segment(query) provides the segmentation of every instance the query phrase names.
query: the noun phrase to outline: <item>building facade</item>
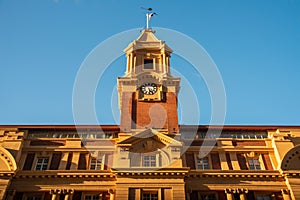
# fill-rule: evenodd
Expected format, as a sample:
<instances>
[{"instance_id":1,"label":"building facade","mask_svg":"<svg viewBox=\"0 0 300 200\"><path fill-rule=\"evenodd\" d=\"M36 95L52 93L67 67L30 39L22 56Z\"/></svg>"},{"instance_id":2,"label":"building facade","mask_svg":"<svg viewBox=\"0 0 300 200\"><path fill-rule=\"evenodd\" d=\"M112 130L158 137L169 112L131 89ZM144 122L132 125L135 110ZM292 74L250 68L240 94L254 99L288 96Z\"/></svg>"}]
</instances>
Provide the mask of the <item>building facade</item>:
<instances>
[{"instance_id":1,"label":"building facade","mask_svg":"<svg viewBox=\"0 0 300 200\"><path fill-rule=\"evenodd\" d=\"M121 114L120 125L59 125L55 126L45 125L0 126L0 199L15 200L137 200L245 200L293 200L300 199L300 126L224 126L178 125L177 96L180 89L180 78L172 76L170 70L170 58L172 51L165 43L157 38L151 29L144 29L138 39L129 44L125 50L127 61L125 76L118 78L119 105Z\"/></svg>"}]
</instances>

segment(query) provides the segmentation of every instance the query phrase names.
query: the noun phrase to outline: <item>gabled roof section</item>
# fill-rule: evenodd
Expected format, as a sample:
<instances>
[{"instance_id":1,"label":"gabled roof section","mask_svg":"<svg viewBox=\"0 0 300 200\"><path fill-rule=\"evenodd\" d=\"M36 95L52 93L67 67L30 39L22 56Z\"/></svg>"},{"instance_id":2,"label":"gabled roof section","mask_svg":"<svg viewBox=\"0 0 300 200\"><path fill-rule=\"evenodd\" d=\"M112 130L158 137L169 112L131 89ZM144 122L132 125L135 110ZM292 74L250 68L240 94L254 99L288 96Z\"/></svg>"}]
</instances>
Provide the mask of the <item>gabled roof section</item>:
<instances>
[{"instance_id":1,"label":"gabled roof section","mask_svg":"<svg viewBox=\"0 0 300 200\"><path fill-rule=\"evenodd\" d=\"M159 142L160 142L166 145L173 145L177 146L178 145L182 145L181 142L177 141L177 140L170 137L164 134L150 128L150 129L145 130L130 137L118 142L118 145L123 146L131 146L145 139L152 138L153 138Z\"/></svg>"},{"instance_id":2,"label":"gabled roof section","mask_svg":"<svg viewBox=\"0 0 300 200\"><path fill-rule=\"evenodd\" d=\"M154 32L150 29L144 29L145 30L142 30L141 34L138 38L137 41L142 42L160 42L160 41L154 34Z\"/></svg>"},{"instance_id":3,"label":"gabled roof section","mask_svg":"<svg viewBox=\"0 0 300 200\"><path fill-rule=\"evenodd\" d=\"M142 29L140 36L126 47L124 50L124 52L129 53L140 49L151 50L160 50L166 52L171 53L174 51L169 47L168 47L164 41L160 40L156 37L154 33L156 33L151 29L144 29L143 31Z\"/></svg>"}]
</instances>

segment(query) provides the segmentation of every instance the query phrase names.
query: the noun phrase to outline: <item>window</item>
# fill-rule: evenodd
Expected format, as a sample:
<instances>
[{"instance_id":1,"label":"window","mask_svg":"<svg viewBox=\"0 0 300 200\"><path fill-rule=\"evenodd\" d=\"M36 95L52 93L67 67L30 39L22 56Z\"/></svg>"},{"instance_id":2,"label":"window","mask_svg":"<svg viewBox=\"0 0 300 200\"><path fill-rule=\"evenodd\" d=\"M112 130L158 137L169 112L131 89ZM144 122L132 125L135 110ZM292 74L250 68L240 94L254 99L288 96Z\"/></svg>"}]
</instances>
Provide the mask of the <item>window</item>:
<instances>
[{"instance_id":1,"label":"window","mask_svg":"<svg viewBox=\"0 0 300 200\"><path fill-rule=\"evenodd\" d=\"M99 195L87 195L86 197L85 195L85 200L99 200Z\"/></svg>"},{"instance_id":2,"label":"window","mask_svg":"<svg viewBox=\"0 0 300 200\"><path fill-rule=\"evenodd\" d=\"M26 200L39 200L43 199L39 196L29 196L31 197L27 197Z\"/></svg>"},{"instance_id":3,"label":"window","mask_svg":"<svg viewBox=\"0 0 300 200\"><path fill-rule=\"evenodd\" d=\"M204 157L206 158L201 158L197 159L197 169L205 170L210 169L209 164L209 162L208 157Z\"/></svg>"},{"instance_id":4,"label":"window","mask_svg":"<svg viewBox=\"0 0 300 200\"><path fill-rule=\"evenodd\" d=\"M147 155L143 157L143 166L146 167L156 167L156 156L154 155Z\"/></svg>"},{"instance_id":5,"label":"window","mask_svg":"<svg viewBox=\"0 0 300 200\"><path fill-rule=\"evenodd\" d=\"M256 199L259 200L271 200L271 197L269 196L257 196Z\"/></svg>"},{"instance_id":6,"label":"window","mask_svg":"<svg viewBox=\"0 0 300 200\"><path fill-rule=\"evenodd\" d=\"M25 200L42 200L42 196L44 195L40 194L25 194Z\"/></svg>"},{"instance_id":7,"label":"window","mask_svg":"<svg viewBox=\"0 0 300 200\"><path fill-rule=\"evenodd\" d=\"M49 159L48 157L44 157L42 158L38 158L36 163L35 170L46 170L48 165Z\"/></svg>"},{"instance_id":8,"label":"window","mask_svg":"<svg viewBox=\"0 0 300 200\"><path fill-rule=\"evenodd\" d=\"M201 194L201 200L216 200L217 199L215 194Z\"/></svg>"},{"instance_id":9,"label":"window","mask_svg":"<svg viewBox=\"0 0 300 200\"><path fill-rule=\"evenodd\" d=\"M104 139L109 139L113 138L113 134L107 133L105 133L104 137L106 138Z\"/></svg>"},{"instance_id":10,"label":"window","mask_svg":"<svg viewBox=\"0 0 300 200\"><path fill-rule=\"evenodd\" d=\"M153 69L154 68L153 65L153 59L145 59L144 62L144 69Z\"/></svg>"},{"instance_id":11,"label":"window","mask_svg":"<svg viewBox=\"0 0 300 200\"><path fill-rule=\"evenodd\" d=\"M156 191L150 191L144 192L143 190L142 200L158 200L158 192Z\"/></svg>"},{"instance_id":12,"label":"window","mask_svg":"<svg viewBox=\"0 0 300 200\"><path fill-rule=\"evenodd\" d=\"M258 159L256 158L252 158L254 159L248 159L249 169L252 170L261 170L261 167Z\"/></svg>"},{"instance_id":13,"label":"window","mask_svg":"<svg viewBox=\"0 0 300 200\"><path fill-rule=\"evenodd\" d=\"M30 170L32 169L33 161L34 163L35 153L28 153L26 157L25 164L24 162L23 170Z\"/></svg>"},{"instance_id":14,"label":"window","mask_svg":"<svg viewBox=\"0 0 300 200\"><path fill-rule=\"evenodd\" d=\"M102 159L92 158L91 157L90 164L90 170L101 170L102 168Z\"/></svg>"}]
</instances>

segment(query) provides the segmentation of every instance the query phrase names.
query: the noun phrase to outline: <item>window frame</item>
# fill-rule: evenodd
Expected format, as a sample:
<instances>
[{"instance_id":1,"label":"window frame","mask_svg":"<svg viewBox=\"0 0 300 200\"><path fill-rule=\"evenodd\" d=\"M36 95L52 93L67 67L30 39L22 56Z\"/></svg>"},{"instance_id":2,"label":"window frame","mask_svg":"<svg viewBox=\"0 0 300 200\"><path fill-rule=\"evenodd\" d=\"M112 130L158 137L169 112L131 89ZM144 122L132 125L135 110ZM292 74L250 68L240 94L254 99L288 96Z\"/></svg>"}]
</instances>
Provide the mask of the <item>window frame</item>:
<instances>
[{"instance_id":1,"label":"window frame","mask_svg":"<svg viewBox=\"0 0 300 200\"><path fill-rule=\"evenodd\" d=\"M23 194L22 200L31 200L30 198L34 198L32 200L38 200L38 199L42 200L44 197L44 193L24 193L24 196Z\"/></svg>"},{"instance_id":2,"label":"window frame","mask_svg":"<svg viewBox=\"0 0 300 200\"><path fill-rule=\"evenodd\" d=\"M49 156L37 156L35 160L34 170L37 171L41 171L48 170L51 157ZM38 168L37 170L37 167L39 163L39 159L44 159L41 161L43 162L39 164L41 165L39 170ZM44 160L47 159L46 168L44 169L45 164Z\"/></svg>"},{"instance_id":3,"label":"window frame","mask_svg":"<svg viewBox=\"0 0 300 200\"><path fill-rule=\"evenodd\" d=\"M204 199L203 196L208 195L213 195L214 197L214 199L212 200L218 200L218 196L217 193L211 192L207 192L201 193L203 192L198 192L198 194L200 199ZM210 200L209 198L208 200Z\"/></svg>"},{"instance_id":4,"label":"window frame","mask_svg":"<svg viewBox=\"0 0 300 200\"><path fill-rule=\"evenodd\" d=\"M269 199L270 200L271 200L273 195L274 195L274 193L262 192L255 192L254 197L255 195L255 200L264 200L264 198L268 197ZM258 199L261 198L263 199Z\"/></svg>"},{"instance_id":5,"label":"window frame","mask_svg":"<svg viewBox=\"0 0 300 200\"><path fill-rule=\"evenodd\" d=\"M143 61L143 70L147 71L150 70L155 70L155 59L153 58L144 58ZM152 62L152 68L145 68L145 66L147 66L151 64ZM144 61L153 61L148 63L147 63Z\"/></svg>"},{"instance_id":6,"label":"window frame","mask_svg":"<svg viewBox=\"0 0 300 200\"><path fill-rule=\"evenodd\" d=\"M157 190L142 190L141 199L144 200L158 200L159 198L159 191ZM147 194L151 195L148 197L144 197L144 195L148 195Z\"/></svg>"},{"instance_id":7,"label":"window frame","mask_svg":"<svg viewBox=\"0 0 300 200\"><path fill-rule=\"evenodd\" d=\"M247 163L250 171L251 170L262 170L262 165L259 158L247 158Z\"/></svg>"},{"instance_id":8,"label":"window frame","mask_svg":"<svg viewBox=\"0 0 300 200\"><path fill-rule=\"evenodd\" d=\"M92 156L90 157L89 166L89 170L104 170L104 158L103 160L104 155L103 154L102 158L100 158ZM95 168L92 168L92 166L95 166ZM95 163L92 162L95 161Z\"/></svg>"},{"instance_id":9,"label":"window frame","mask_svg":"<svg viewBox=\"0 0 300 200\"><path fill-rule=\"evenodd\" d=\"M207 157L199 158L197 157L195 161L197 171L198 170L209 170L211 169L210 158L209 156L205 156ZM199 161L203 161L205 160L208 162L206 163L199 163ZM198 166L202 166L201 168ZM207 168L204 167L207 166Z\"/></svg>"},{"instance_id":10,"label":"window frame","mask_svg":"<svg viewBox=\"0 0 300 200\"><path fill-rule=\"evenodd\" d=\"M153 167L157 167L158 165L158 163L157 154L146 154L148 155L143 155L142 158L142 167L146 167L148 168ZM146 165L145 162L146 162L150 163ZM154 165L151 164L155 163L154 164ZM147 161L146 159L147 157Z\"/></svg>"},{"instance_id":11,"label":"window frame","mask_svg":"<svg viewBox=\"0 0 300 200\"><path fill-rule=\"evenodd\" d=\"M83 200L100 200L100 198L101 194L87 194L83 195ZM87 197L91 197L91 199L87 199Z\"/></svg>"}]
</instances>

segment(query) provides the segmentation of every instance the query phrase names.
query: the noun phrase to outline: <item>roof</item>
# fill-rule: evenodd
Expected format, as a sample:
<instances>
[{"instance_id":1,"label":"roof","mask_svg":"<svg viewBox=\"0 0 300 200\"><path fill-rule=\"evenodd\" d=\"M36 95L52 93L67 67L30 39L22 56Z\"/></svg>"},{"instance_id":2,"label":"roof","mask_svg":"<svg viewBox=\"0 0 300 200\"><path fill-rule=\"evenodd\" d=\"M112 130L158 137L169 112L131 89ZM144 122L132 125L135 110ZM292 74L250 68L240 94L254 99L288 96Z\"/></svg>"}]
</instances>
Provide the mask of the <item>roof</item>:
<instances>
[{"instance_id":1,"label":"roof","mask_svg":"<svg viewBox=\"0 0 300 200\"><path fill-rule=\"evenodd\" d=\"M173 51L165 42L165 41L160 40L156 37L154 33L156 33L151 29L144 29L143 31L142 29L140 36L135 40L128 45L124 50L124 52L129 53L133 52L134 51L142 49L153 50L159 50L164 51L170 53L174 52Z\"/></svg>"},{"instance_id":2,"label":"roof","mask_svg":"<svg viewBox=\"0 0 300 200\"><path fill-rule=\"evenodd\" d=\"M180 129L183 130L194 129L196 128L200 130L204 130L209 128L216 129L237 130L267 130L286 129L300 129L300 126L281 125L275 126L277 125L223 125L225 126L219 125L180 125ZM120 128L119 125L66 125L50 125L44 124L46 125L0 125L0 129L12 128L23 129L59 129L61 130L66 129L64 130L73 129L94 129L113 130L117 131L121 129Z\"/></svg>"}]
</instances>

